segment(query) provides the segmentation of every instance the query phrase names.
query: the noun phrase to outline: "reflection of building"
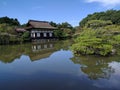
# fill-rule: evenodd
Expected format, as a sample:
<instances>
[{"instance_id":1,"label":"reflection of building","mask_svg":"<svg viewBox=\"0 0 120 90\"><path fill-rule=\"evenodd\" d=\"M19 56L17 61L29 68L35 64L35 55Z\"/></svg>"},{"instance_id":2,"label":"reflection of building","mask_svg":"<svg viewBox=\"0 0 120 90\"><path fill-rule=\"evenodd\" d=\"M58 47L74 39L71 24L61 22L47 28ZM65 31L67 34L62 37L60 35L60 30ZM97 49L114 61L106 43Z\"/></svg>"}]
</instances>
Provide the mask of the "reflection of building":
<instances>
[{"instance_id":1,"label":"reflection of building","mask_svg":"<svg viewBox=\"0 0 120 90\"><path fill-rule=\"evenodd\" d=\"M36 44L34 43L35 44L30 43L18 45L10 45L8 46L4 45L0 46L0 62L3 61L1 62L7 63L11 63L15 60L18 59L23 55L29 56L31 61L39 60L45 58L49 57L53 52L57 51L56 47L55 49L55 43L57 42L45 42L43 43Z\"/></svg>"},{"instance_id":2,"label":"reflection of building","mask_svg":"<svg viewBox=\"0 0 120 90\"><path fill-rule=\"evenodd\" d=\"M31 61L40 60L40 59L49 57L52 53L56 51L55 46L55 42L45 42L43 43L36 43L32 44L32 52L29 54Z\"/></svg>"},{"instance_id":3,"label":"reflection of building","mask_svg":"<svg viewBox=\"0 0 120 90\"><path fill-rule=\"evenodd\" d=\"M32 50L33 52L38 51L40 51L46 49L52 49L54 45L52 44L54 43L45 43L41 44L36 44L32 45Z\"/></svg>"},{"instance_id":4,"label":"reflection of building","mask_svg":"<svg viewBox=\"0 0 120 90\"><path fill-rule=\"evenodd\" d=\"M15 45L4 45L0 46L0 63L1 61L5 63L10 63L17 59L18 57L19 59L22 55L26 55L29 56L31 61L39 60L45 58L49 57L55 52L61 49L68 50L68 46L72 45L71 44L71 42L65 41L59 41L59 42L55 40L49 40L51 41L44 39L46 40L42 40L39 44L39 42L35 42L23 44ZM115 58L114 60L116 60Z\"/></svg>"}]
</instances>

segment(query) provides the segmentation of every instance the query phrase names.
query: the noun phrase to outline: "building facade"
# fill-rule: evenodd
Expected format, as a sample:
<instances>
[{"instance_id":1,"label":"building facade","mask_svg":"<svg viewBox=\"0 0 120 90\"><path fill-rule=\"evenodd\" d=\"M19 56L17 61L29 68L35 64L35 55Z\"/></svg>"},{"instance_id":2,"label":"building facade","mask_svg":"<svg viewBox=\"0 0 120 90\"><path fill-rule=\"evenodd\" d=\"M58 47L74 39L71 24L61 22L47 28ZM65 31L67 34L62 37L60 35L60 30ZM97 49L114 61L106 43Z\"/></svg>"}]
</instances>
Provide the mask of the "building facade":
<instances>
[{"instance_id":1,"label":"building facade","mask_svg":"<svg viewBox=\"0 0 120 90\"><path fill-rule=\"evenodd\" d=\"M27 26L26 30L30 32L30 35L31 39L51 39L55 38L54 34L54 30L56 30L56 28L50 25L48 22L44 21L43 21L29 20Z\"/></svg>"}]
</instances>

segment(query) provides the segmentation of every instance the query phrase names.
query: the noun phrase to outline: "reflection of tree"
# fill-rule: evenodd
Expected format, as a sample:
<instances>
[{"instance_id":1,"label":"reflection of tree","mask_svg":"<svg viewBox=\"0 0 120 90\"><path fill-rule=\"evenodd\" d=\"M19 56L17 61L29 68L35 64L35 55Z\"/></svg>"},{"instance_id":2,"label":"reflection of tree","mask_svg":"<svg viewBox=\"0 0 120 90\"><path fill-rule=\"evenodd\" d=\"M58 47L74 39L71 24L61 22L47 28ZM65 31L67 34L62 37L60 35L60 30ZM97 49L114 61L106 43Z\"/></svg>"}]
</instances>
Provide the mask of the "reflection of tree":
<instances>
[{"instance_id":1,"label":"reflection of tree","mask_svg":"<svg viewBox=\"0 0 120 90\"><path fill-rule=\"evenodd\" d=\"M117 57L100 57L96 56L98 57L94 56L82 56L80 57L76 57L72 58L72 61L76 64L80 64L81 66L81 70L86 74L87 74L90 79L94 79L105 78L109 78L112 72L113 74L114 71L109 65L110 62L117 60L119 60L120 57L116 56Z\"/></svg>"},{"instance_id":2,"label":"reflection of tree","mask_svg":"<svg viewBox=\"0 0 120 90\"><path fill-rule=\"evenodd\" d=\"M22 45L10 45L4 46L0 46L0 61L4 62L5 63L12 63L10 62L14 61L14 59L18 58L23 54L25 54L29 52L30 50L30 45L29 44L26 44Z\"/></svg>"},{"instance_id":3,"label":"reflection of tree","mask_svg":"<svg viewBox=\"0 0 120 90\"><path fill-rule=\"evenodd\" d=\"M65 49L65 50L69 48L67 47L71 45L71 42L69 41L53 41L51 42L38 43L30 44L32 43L17 45L12 45L0 46L0 61L4 62L5 63L9 63L13 62L17 57L18 59L21 55L25 54L23 55L28 55L30 57L31 61L37 60L48 57L54 52L61 49Z\"/></svg>"}]
</instances>

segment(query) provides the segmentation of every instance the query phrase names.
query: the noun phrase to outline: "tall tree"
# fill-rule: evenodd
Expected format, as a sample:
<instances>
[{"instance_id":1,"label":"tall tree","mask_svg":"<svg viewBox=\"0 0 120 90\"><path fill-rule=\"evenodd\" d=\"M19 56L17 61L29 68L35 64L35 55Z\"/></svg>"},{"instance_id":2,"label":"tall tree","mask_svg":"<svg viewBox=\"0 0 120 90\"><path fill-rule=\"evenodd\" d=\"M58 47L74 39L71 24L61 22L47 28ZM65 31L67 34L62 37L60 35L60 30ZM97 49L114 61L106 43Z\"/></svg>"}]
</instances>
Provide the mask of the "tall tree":
<instances>
[{"instance_id":1,"label":"tall tree","mask_svg":"<svg viewBox=\"0 0 120 90\"><path fill-rule=\"evenodd\" d=\"M16 19L10 18L6 16L7 17L1 17L0 20L0 24L6 24L15 26L19 26L20 25L19 21L15 18Z\"/></svg>"},{"instance_id":2,"label":"tall tree","mask_svg":"<svg viewBox=\"0 0 120 90\"><path fill-rule=\"evenodd\" d=\"M85 18L79 23L81 27L84 27L88 21L93 20L101 20L108 21L108 20L112 22L114 24L120 24L120 10L116 11L118 10L108 10L104 12L97 12L89 15Z\"/></svg>"}]
</instances>

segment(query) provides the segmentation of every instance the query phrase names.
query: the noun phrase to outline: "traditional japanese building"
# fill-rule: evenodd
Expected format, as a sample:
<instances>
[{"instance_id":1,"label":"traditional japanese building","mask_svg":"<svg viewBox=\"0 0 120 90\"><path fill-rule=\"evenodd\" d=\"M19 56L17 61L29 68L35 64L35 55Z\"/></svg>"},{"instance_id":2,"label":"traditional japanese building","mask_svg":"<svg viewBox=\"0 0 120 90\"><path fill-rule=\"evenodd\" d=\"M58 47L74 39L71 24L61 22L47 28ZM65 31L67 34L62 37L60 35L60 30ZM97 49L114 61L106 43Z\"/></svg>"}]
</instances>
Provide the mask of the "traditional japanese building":
<instances>
[{"instance_id":1,"label":"traditional japanese building","mask_svg":"<svg viewBox=\"0 0 120 90\"><path fill-rule=\"evenodd\" d=\"M27 31L23 28L15 28L15 31L18 33L23 33Z\"/></svg>"},{"instance_id":2,"label":"traditional japanese building","mask_svg":"<svg viewBox=\"0 0 120 90\"><path fill-rule=\"evenodd\" d=\"M43 21L29 20L27 26L26 30L30 32L30 35L31 39L51 39L55 38L54 33L53 32L56 28L50 25L49 22Z\"/></svg>"}]
</instances>

